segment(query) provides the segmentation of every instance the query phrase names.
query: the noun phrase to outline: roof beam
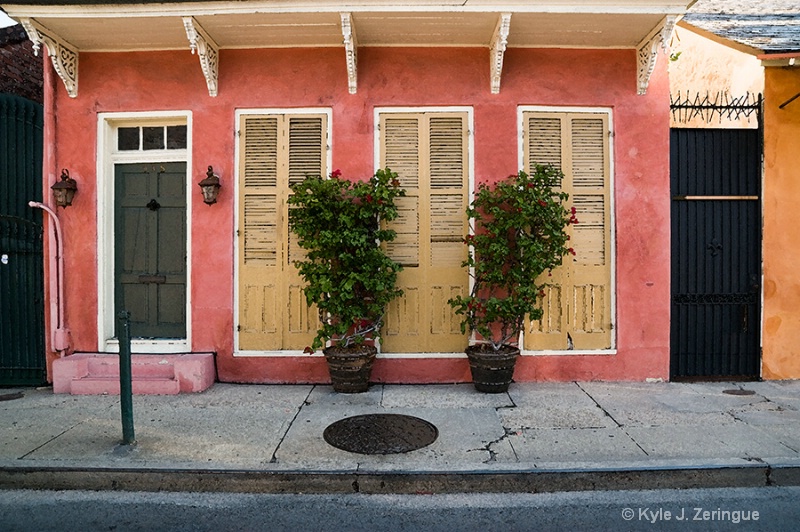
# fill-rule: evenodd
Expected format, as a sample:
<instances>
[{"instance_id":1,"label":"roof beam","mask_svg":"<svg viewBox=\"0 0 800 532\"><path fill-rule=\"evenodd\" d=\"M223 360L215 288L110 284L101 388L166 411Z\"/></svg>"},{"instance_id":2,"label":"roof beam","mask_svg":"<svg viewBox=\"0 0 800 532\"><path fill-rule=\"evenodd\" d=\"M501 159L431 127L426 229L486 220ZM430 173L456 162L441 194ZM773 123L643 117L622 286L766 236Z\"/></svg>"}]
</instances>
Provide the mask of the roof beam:
<instances>
[{"instance_id":1,"label":"roof beam","mask_svg":"<svg viewBox=\"0 0 800 532\"><path fill-rule=\"evenodd\" d=\"M654 70L657 59L659 45L666 51L670 41L674 27L679 17L675 15L668 15L659 23L637 47L637 92L640 96L646 94L650 78Z\"/></svg>"},{"instance_id":2,"label":"roof beam","mask_svg":"<svg viewBox=\"0 0 800 532\"><path fill-rule=\"evenodd\" d=\"M218 76L219 46L208 34L197 21L194 17L183 17L183 21L192 54L197 52L199 59L202 71L206 81L209 95L213 97L217 97L218 87Z\"/></svg>"},{"instance_id":3,"label":"roof beam","mask_svg":"<svg viewBox=\"0 0 800 532\"><path fill-rule=\"evenodd\" d=\"M346 62L348 78L348 89L350 94L355 94L357 91L357 42L355 28L351 13L340 13L343 38L343 42L346 54Z\"/></svg>"},{"instance_id":4,"label":"roof beam","mask_svg":"<svg viewBox=\"0 0 800 532\"><path fill-rule=\"evenodd\" d=\"M492 39L490 47L490 68L491 94L499 94L503 63L510 27L511 13L502 13L499 17Z\"/></svg>"},{"instance_id":5,"label":"roof beam","mask_svg":"<svg viewBox=\"0 0 800 532\"><path fill-rule=\"evenodd\" d=\"M23 26L33 44L33 51L37 56L42 43L46 45L48 55L57 74L64 84L68 94L72 98L76 98L78 94L78 65L79 55L76 48L31 18L19 18L20 22Z\"/></svg>"}]
</instances>

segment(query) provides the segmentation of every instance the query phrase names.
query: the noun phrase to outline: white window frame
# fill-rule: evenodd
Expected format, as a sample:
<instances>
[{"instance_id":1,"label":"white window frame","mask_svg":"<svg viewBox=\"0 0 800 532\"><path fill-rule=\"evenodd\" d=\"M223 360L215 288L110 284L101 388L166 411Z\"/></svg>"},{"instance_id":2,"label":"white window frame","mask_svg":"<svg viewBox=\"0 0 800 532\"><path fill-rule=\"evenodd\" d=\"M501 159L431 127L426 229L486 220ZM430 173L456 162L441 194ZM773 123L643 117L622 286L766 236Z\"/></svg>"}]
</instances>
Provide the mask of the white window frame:
<instances>
[{"instance_id":1,"label":"white window frame","mask_svg":"<svg viewBox=\"0 0 800 532\"><path fill-rule=\"evenodd\" d=\"M281 357L314 356L321 357L325 356L319 351L311 355L299 350L239 350L239 306L240 302L239 283L239 239L236 233L239 229L240 191L241 176L240 172L242 149L240 130L242 116L263 115L296 115L309 114L318 115L325 114L327 123L326 128L327 141L326 146L326 167L332 172L332 108L328 107L318 108L270 108L236 109L235 114L235 129L237 133L235 146L234 179L234 232L233 236L234 246L233 254L234 266L234 273L233 336L233 357Z\"/></svg>"},{"instance_id":2,"label":"white window frame","mask_svg":"<svg viewBox=\"0 0 800 532\"><path fill-rule=\"evenodd\" d=\"M119 341L114 336L116 318L114 295L115 255L114 250L115 240L114 217L115 193L115 164L138 163L186 162L186 214L187 232L186 253L186 338L172 339L131 339L131 350L135 353L180 353L191 351L192 323L192 199L194 189L191 177L192 115L191 111L166 111L161 112L129 112L99 113L97 125L97 226L98 314L97 318L98 350L102 352L119 352ZM187 129L187 149L137 150L117 150L117 128L123 127L164 126L185 125Z\"/></svg>"},{"instance_id":3,"label":"white window frame","mask_svg":"<svg viewBox=\"0 0 800 532\"><path fill-rule=\"evenodd\" d=\"M470 106L417 106L413 107L374 107L374 161L375 171L380 169L381 138L380 123L380 117L387 114L418 113L432 114L439 113L466 113L467 117L468 136L468 154L467 158L468 166L468 200L473 197L475 189L475 179L474 170L475 166L474 125L474 108ZM464 351L450 353L393 353L382 352L378 354L379 358L421 359L464 358ZM471 290L474 281L472 275L469 275L469 289Z\"/></svg>"},{"instance_id":4,"label":"white window frame","mask_svg":"<svg viewBox=\"0 0 800 532\"><path fill-rule=\"evenodd\" d=\"M521 350L521 355L532 356L560 356L617 355L616 274L616 219L615 202L614 131L613 112L612 108L602 107L570 107L523 105L518 107L517 113L518 165L520 169L524 168L525 145L524 140L525 123L524 114L531 112L590 114L606 114L608 118L609 138L608 150L609 166L609 178L610 240L610 283L609 287L611 296L611 349L585 350ZM523 329L520 341L520 346L524 345L524 333Z\"/></svg>"}]
</instances>

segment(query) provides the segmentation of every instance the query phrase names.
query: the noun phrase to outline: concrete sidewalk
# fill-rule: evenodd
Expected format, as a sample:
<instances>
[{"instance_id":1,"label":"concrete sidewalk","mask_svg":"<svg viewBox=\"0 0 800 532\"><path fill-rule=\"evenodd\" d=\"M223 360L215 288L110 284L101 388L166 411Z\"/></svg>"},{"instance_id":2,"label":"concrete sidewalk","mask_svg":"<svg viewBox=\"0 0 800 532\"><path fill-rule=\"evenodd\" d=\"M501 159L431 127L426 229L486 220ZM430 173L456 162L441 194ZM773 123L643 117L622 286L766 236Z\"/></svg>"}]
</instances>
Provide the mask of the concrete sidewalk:
<instances>
[{"instance_id":1,"label":"concrete sidewalk","mask_svg":"<svg viewBox=\"0 0 800 532\"><path fill-rule=\"evenodd\" d=\"M2 389L0 399L22 391L22 398L0 401L0 488L165 490L200 491L427 493L491 491L542 491L737 486L800 485L800 381L729 383L514 383L507 394L488 395L476 392L471 384L445 385L373 385L366 394L335 394L330 386L219 384L200 394L134 397L135 447L119 446L122 435L119 397L54 395L50 389ZM339 419L366 413L400 413L422 418L438 427L438 439L429 446L403 454L365 455L339 450L323 440L323 429Z\"/></svg>"}]
</instances>

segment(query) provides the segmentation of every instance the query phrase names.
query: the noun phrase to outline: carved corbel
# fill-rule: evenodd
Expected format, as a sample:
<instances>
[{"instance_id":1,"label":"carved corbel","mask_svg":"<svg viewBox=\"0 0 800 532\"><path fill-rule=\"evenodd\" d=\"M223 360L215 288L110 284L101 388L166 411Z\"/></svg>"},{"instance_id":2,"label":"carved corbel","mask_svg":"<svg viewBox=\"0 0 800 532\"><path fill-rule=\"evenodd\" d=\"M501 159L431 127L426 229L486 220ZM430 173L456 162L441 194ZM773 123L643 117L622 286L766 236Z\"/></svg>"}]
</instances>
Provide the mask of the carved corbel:
<instances>
[{"instance_id":1,"label":"carved corbel","mask_svg":"<svg viewBox=\"0 0 800 532\"><path fill-rule=\"evenodd\" d=\"M79 55L76 48L34 20L29 18L21 18L20 21L33 45L34 54L38 56L41 45L45 44L49 56L57 74L64 84L69 96L73 98L77 97L78 91L78 63Z\"/></svg>"},{"instance_id":2,"label":"carved corbel","mask_svg":"<svg viewBox=\"0 0 800 532\"><path fill-rule=\"evenodd\" d=\"M674 27L679 17L674 15L669 15L660 22L637 47L637 93L642 96L646 93L649 83L650 78L654 70L657 59L659 45L666 51L668 47Z\"/></svg>"},{"instance_id":3,"label":"carved corbel","mask_svg":"<svg viewBox=\"0 0 800 532\"><path fill-rule=\"evenodd\" d=\"M218 83L218 70L219 46L207 33L193 17L183 17L184 25L192 54L197 53L200 61L201 68L207 84L209 95L213 97L217 97Z\"/></svg>"},{"instance_id":4,"label":"carved corbel","mask_svg":"<svg viewBox=\"0 0 800 532\"><path fill-rule=\"evenodd\" d=\"M490 68L491 94L499 94L503 63L510 27L511 13L501 14L493 35L490 50Z\"/></svg>"},{"instance_id":5,"label":"carved corbel","mask_svg":"<svg viewBox=\"0 0 800 532\"><path fill-rule=\"evenodd\" d=\"M355 94L357 90L357 43L355 29L352 18L351 13L340 13L343 38L343 43L345 48L348 78L348 88L350 94Z\"/></svg>"}]
</instances>

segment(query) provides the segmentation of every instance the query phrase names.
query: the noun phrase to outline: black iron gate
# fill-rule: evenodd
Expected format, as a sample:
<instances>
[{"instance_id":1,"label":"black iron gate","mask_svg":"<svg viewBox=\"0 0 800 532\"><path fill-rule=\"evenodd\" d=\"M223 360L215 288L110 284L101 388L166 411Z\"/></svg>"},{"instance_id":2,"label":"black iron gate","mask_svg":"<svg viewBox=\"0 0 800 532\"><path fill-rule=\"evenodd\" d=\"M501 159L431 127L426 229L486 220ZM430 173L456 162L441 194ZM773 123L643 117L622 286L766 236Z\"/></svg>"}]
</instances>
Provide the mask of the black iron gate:
<instances>
[{"instance_id":1,"label":"black iron gate","mask_svg":"<svg viewBox=\"0 0 800 532\"><path fill-rule=\"evenodd\" d=\"M671 378L757 378L760 373L761 273L761 133L760 129L671 129L672 261L671 288Z\"/></svg>"},{"instance_id":2,"label":"black iron gate","mask_svg":"<svg viewBox=\"0 0 800 532\"><path fill-rule=\"evenodd\" d=\"M0 94L0 385L36 385L46 382L44 330L42 229L41 210L28 207L28 200L42 201L42 108L40 104L10 94Z\"/></svg>"}]
</instances>

